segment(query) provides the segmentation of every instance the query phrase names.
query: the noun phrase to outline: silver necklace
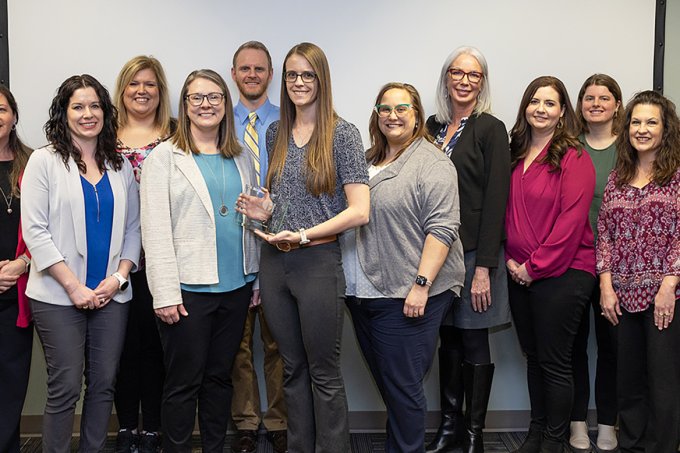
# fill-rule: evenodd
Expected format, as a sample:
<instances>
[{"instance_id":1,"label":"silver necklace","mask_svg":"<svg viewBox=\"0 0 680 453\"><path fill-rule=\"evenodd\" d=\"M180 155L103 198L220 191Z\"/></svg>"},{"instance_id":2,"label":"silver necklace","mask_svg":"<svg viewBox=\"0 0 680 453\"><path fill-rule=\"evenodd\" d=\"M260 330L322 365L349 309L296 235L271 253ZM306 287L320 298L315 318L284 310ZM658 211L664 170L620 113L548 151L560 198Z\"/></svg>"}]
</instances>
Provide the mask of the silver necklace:
<instances>
[{"instance_id":1,"label":"silver necklace","mask_svg":"<svg viewBox=\"0 0 680 453\"><path fill-rule=\"evenodd\" d=\"M10 190L10 194L8 198L3 190L0 186L0 191L7 206L7 214L11 214L13 211L11 207L11 205L13 197L13 194Z\"/></svg>"},{"instance_id":2,"label":"silver necklace","mask_svg":"<svg viewBox=\"0 0 680 453\"><path fill-rule=\"evenodd\" d=\"M219 214L223 217L227 216L228 212L228 209L224 202L224 195L226 191L226 181L224 171L224 158L220 153L220 158L222 169L222 190L220 194L221 205L218 210ZM214 178L215 182L219 182L209 162L206 161L208 169Z\"/></svg>"}]
</instances>

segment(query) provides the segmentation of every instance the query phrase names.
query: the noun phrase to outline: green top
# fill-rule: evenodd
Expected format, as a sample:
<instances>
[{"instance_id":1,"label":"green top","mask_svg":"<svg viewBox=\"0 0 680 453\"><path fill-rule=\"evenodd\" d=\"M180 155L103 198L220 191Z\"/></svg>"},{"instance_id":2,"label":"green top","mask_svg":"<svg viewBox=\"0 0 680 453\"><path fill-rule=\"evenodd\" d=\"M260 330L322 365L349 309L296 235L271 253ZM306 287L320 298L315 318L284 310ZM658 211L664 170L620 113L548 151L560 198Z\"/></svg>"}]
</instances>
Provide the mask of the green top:
<instances>
[{"instance_id":1,"label":"green top","mask_svg":"<svg viewBox=\"0 0 680 453\"><path fill-rule=\"evenodd\" d=\"M596 240L597 238L597 220L599 211L602 201L605 188L609 174L614 167L616 162L617 155L615 142L603 149L593 149L587 142L584 134L580 134L578 139L584 146L584 148L590 156L596 171L596 185L594 194L589 213L589 218Z\"/></svg>"}]
</instances>

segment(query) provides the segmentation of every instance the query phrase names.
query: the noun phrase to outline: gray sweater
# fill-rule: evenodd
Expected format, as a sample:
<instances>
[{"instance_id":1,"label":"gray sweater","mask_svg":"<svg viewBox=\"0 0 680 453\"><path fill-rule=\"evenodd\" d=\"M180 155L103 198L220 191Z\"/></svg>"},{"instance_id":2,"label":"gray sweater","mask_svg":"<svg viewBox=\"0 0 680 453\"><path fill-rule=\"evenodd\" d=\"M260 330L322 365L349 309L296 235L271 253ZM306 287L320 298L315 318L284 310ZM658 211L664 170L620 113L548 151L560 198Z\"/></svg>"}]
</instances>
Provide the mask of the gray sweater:
<instances>
[{"instance_id":1,"label":"gray sweater","mask_svg":"<svg viewBox=\"0 0 680 453\"><path fill-rule=\"evenodd\" d=\"M418 139L386 168L370 180L370 222L358 230L357 238L359 259L363 271L376 288L388 298L406 298L415 280L426 236L430 234L443 243L450 247L450 251L429 292L431 296L451 289L457 296L463 284L465 274L462 245L458 235L460 220L457 175L454 165L443 152L425 139Z\"/></svg>"}]
</instances>

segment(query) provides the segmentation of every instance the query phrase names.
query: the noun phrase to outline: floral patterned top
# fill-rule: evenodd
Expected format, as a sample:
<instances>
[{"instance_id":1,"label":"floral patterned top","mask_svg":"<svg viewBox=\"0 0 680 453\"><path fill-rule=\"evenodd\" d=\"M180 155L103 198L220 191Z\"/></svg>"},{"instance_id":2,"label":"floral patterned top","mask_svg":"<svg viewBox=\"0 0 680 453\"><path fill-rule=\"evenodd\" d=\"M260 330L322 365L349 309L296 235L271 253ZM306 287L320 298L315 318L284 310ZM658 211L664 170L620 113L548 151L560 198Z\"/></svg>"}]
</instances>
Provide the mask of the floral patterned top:
<instances>
[{"instance_id":1,"label":"floral patterned top","mask_svg":"<svg viewBox=\"0 0 680 453\"><path fill-rule=\"evenodd\" d=\"M154 148L166 139L164 138L160 137L151 143L140 148L131 148L125 145L121 140L117 140L117 151L121 153L129 160L132 165L137 182L139 183L141 179L141 173L143 161Z\"/></svg>"},{"instance_id":2,"label":"floral patterned top","mask_svg":"<svg viewBox=\"0 0 680 453\"><path fill-rule=\"evenodd\" d=\"M640 312L649 308L653 303L663 278L667 275L680 276L680 170L678 170L669 183L663 186L651 182L640 189L626 184L619 188L615 185L617 174L615 170L610 173L604 194L598 220L597 273L610 272L614 289L621 305L627 312ZM680 286L676 291L676 298L680 298Z\"/></svg>"}]
</instances>

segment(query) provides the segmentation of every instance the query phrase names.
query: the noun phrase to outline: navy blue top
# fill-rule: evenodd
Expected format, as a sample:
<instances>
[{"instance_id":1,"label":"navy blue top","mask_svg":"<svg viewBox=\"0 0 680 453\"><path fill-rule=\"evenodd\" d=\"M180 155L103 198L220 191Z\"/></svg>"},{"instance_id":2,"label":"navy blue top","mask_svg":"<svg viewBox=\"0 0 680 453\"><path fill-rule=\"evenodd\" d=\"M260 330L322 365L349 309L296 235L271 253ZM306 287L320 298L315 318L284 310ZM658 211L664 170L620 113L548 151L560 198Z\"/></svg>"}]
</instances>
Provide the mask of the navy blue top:
<instances>
[{"instance_id":1,"label":"navy blue top","mask_svg":"<svg viewBox=\"0 0 680 453\"><path fill-rule=\"evenodd\" d=\"M87 269L86 286L91 289L95 289L104 278L106 278L112 230L114 199L107 171L97 184L93 185L81 175L81 183L83 190L85 209L86 234L87 244Z\"/></svg>"}]
</instances>

